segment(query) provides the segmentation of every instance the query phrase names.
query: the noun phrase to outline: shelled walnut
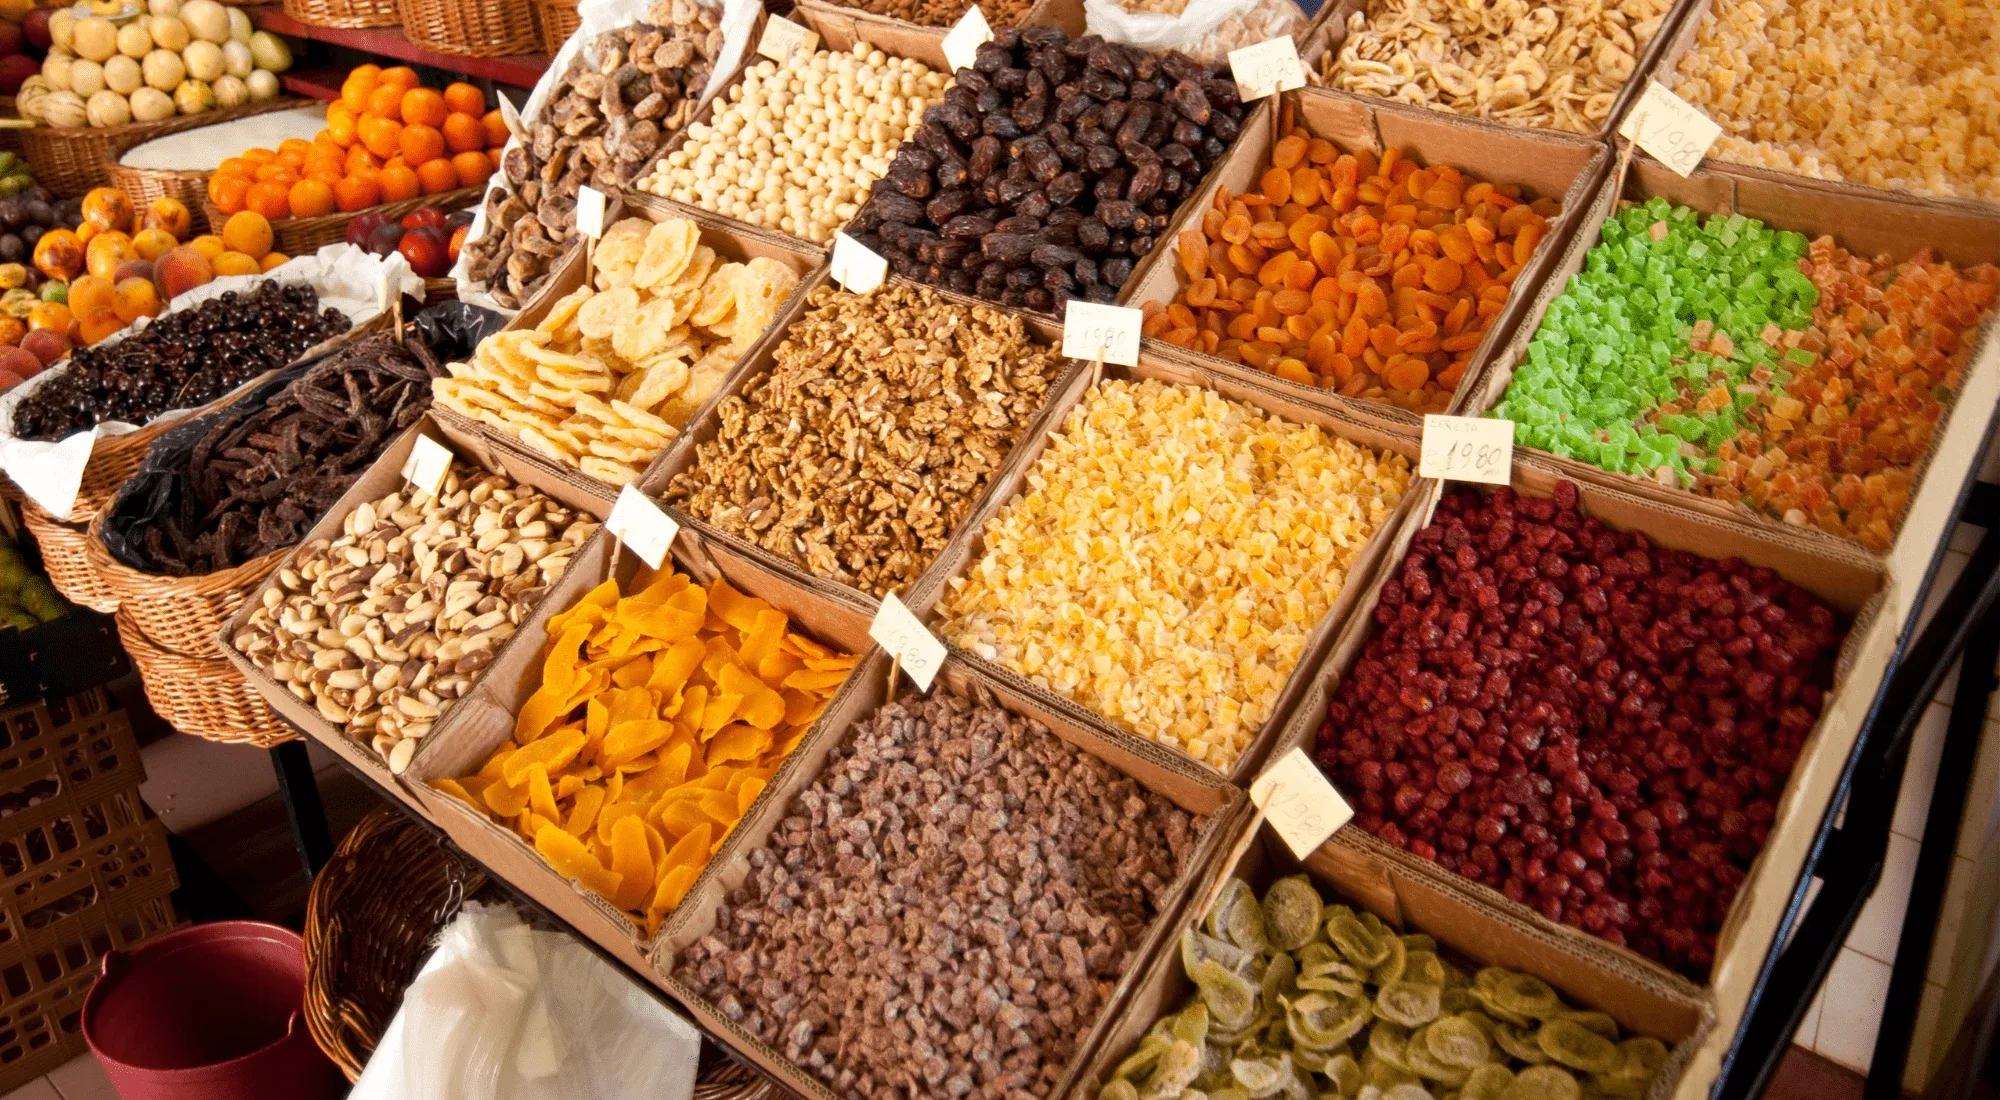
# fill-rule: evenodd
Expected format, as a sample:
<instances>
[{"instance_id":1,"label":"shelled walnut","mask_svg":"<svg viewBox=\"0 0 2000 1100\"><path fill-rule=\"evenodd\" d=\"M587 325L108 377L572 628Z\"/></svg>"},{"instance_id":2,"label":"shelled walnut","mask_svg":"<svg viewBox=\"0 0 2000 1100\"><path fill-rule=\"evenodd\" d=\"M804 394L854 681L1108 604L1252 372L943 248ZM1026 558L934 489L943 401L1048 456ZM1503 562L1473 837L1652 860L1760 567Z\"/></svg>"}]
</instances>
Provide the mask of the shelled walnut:
<instances>
[{"instance_id":1,"label":"shelled walnut","mask_svg":"<svg viewBox=\"0 0 2000 1100\"><path fill-rule=\"evenodd\" d=\"M370 745L400 775L444 708L469 690L477 675L519 627L599 524L530 487L458 463L446 476L438 495L400 490L349 512L338 539L314 541L280 572L231 644L329 722Z\"/></svg>"},{"instance_id":2,"label":"shelled walnut","mask_svg":"<svg viewBox=\"0 0 2000 1100\"><path fill-rule=\"evenodd\" d=\"M511 145L502 156L501 173L485 197L485 232L467 245L470 278L483 283L503 306L516 309L536 291L574 234L577 191L585 184L610 195L621 191L647 168L668 138L693 118L724 44L721 8L686 0L657 0L642 22L605 32L575 57L551 98L526 126L525 140Z\"/></svg>"}]
</instances>

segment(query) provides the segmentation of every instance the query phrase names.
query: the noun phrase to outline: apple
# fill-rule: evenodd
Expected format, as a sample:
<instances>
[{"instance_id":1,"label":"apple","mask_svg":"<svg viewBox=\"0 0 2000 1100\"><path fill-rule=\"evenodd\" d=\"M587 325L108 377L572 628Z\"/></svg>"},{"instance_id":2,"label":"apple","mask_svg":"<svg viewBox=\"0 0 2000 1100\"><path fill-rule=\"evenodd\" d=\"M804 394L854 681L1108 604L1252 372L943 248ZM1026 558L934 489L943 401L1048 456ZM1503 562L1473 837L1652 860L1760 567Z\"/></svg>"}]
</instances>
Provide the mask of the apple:
<instances>
[{"instance_id":1,"label":"apple","mask_svg":"<svg viewBox=\"0 0 2000 1100\"><path fill-rule=\"evenodd\" d=\"M53 9L37 7L29 12L22 23L22 29L28 42L37 49L46 50L54 44L50 24Z\"/></svg>"}]
</instances>

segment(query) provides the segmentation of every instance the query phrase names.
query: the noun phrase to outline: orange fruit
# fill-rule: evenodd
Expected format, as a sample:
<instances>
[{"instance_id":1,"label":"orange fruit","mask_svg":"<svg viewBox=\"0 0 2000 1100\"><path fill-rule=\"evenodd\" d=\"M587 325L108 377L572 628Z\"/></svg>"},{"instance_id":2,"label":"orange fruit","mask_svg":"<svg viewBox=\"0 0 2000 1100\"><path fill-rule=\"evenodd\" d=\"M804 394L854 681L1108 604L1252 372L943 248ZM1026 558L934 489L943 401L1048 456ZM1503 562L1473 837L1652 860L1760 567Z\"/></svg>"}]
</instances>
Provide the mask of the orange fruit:
<instances>
[{"instance_id":1,"label":"orange fruit","mask_svg":"<svg viewBox=\"0 0 2000 1100\"><path fill-rule=\"evenodd\" d=\"M342 86L340 101L357 114L365 109L368 97L379 84L382 70L379 66L369 63L355 67L345 79Z\"/></svg>"},{"instance_id":2,"label":"orange fruit","mask_svg":"<svg viewBox=\"0 0 2000 1100\"><path fill-rule=\"evenodd\" d=\"M288 194L288 204L293 217L315 217L335 212L335 196L328 182L315 179L306 179L292 185Z\"/></svg>"},{"instance_id":3,"label":"orange fruit","mask_svg":"<svg viewBox=\"0 0 2000 1100\"><path fill-rule=\"evenodd\" d=\"M348 175L357 176L372 172L380 167L380 163L365 147L357 145L348 149L343 166Z\"/></svg>"},{"instance_id":4,"label":"orange fruit","mask_svg":"<svg viewBox=\"0 0 2000 1100\"><path fill-rule=\"evenodd\" d=\"M216 276L258 274L262 270L259 258L234 250L224 252L211 263Z\"/></svg>"},{"instance_id":5,"label":"orange fruit","mask_svg":"<svg viewBox=\"0 0 2000 1100\"><path fill-rule=\"evenodd\" d=\"M444 89L443 98L447 108L451 112L477 116L487 111L484 93L475 85L463 81L452 83Z\"/></svg>"},{"instance_id":6,"label":"orange fruit","mask_svg":"<svg viewBox=\"0 0 2000 1100\"><path fill-rule=\"evenodd\" d=\"M251 185L251 180L237 174L219 172L211 176L207 190L209 201L226 214L233 214L245 208L247 193Z\"/></svg>"},{"instance_id":7,"label":"orange fruit","mask_svg":"<svg viewBox=\"0 0 2000 1100\"><path fill-rule=\"evenodd\" d=\"M101 231L97 225L86 220L78 225L75 234L78 240L86 245Z\"/></svg>"},{"instance_id":8,"label":"orange fruit","mask_svg":"<svg viewBox=\"0 0 2000 1100\"><path fill-rule=\"evenodd\" d=\"M298 167L285 162L275 160L259 166L253 175L255 181L280 181L288 183L295 181L298 176Z\"/></svg>"},{"instance_id":9,"label":"orange fruit","mask_svg":"<svg viewBox=\"0 0 2000 1100\"><path fill-rule=\"evenodd\" d=\"M418 74L412 67L404 65L383 69L380 78L380 83L396 86L404 92L418 87L420 83Z\"/></svg>"},{"instance_id":10,"label":"orange fruit","mask_svg":"<svg viewBox=\"0 0 2000 1100\"><path fill-rule=\"evenodd\" d=\"M236 174L248 177L255 171L257 163L243 157L239 156L224 159L218 166L214 173L221 174Z\"/></svg>"},{"instance_id":11,"label":"orange fruit","mask_svg":"<svg viewBox=\"0 0 2000 1100\"><path fill-rule=\"evenodd\" d=\"M457 189L460 185L458 173L450 161L438 158L417 166L416 172L424 194L435 194Z\"/></svg>"},{"instance_id":12,"label":"orange fruit","mask_svg":"<svg viewBox=\"0 0 2000 1100\"><path fill-rule=\"evenodd\" d=\"M405 165L388 165L382 169L377 180L381 201L385 203L396 202L415 197L423 191L416 172Z\"/></svg>"},{"instance_id":13,"label":"orange fruit","mask_svg":"<svg viewBox=\"0 0 2000 1100\"><path fill-rule=\"evenodd\" d=\"M179 243L170 231L154 227L143 229L133 237L133 249L140 259L153 261Z\"/></svg>"},{"instance_id":14,"label":"orange fruit","mask_svg":"<svg viewBox=\"0 0 2000 1100\"><path fill-rule=\"evenodd\" d=\"M486 133L488 148L496 149L504 146L512 135L501 113L497 108L482 116L482 125Z\"/></svg>"},{"instance_id":15,"label":"orange fruit","mask_svg":"<svg viewBox=\"0 0 2000 1100\"><path fill-rule=\"evenodd\" d=\"M382 83L370 95L366 113L389 118L398 118L400 114L400 106L404 93L403 89L394 85Z\"/></svg>"},{"instance_id":16,"label":"orange fruit","mask_svg":"<svg viewBox=\"0 0 2000 1100\"><path fill-rule=\"evenodd\" d=\"M260 147L253 147L244 151L240 156L244 159L257 163L267 162L275 158L276 154L273 150Z\"/></svg>"},{"instance_id":17,"label":"orange fruit","mask_svg":"<svg viewBox=\"0 0 2000 1100\"><path fill-rule=\"evenodd\" d=\"M401 118L408 125L423 125L434 128L442 126L448 113L442 94L431 88L414 88L404 94L401 105Z\"/></svg>"},{"instance_id":18,"label":"orange fruit","mask_svg":"<svg viewBox=\"0 0 2000 1100\"><path fill-rule=\"evenodd\" d=\"M97 344L127 326L110 307L79 315L79 337L86 346Z\"/></svg>"},{"instance_id":19,"label":"orange fruit","mask_svg":"<svg viewBox=\"0 0 2000 1100\"><path fill-rule=\"evenodd\" d=\"M277 148L278 155L294 154L302 161L305 156L311 152L311 142L305 139L293 137L281 141Z\"/></svg>"},{"instance_id":20,"label":"orange fruit","mask_svg":"<svg viewBox=\"0 0 2000 1100\"><path fill-rule=\"evenodd\" d=\"M435 127L419 123L406 126L399 136L399 148L404 161L412 167L418 167L443 155L445 146L443 137Z\"/></svg>"},{"instance_id":21,"label":"orange fruit","mask_svg":"<svg viewBox=\"0 0 2000 1100\"><path fill-rule=\"evenodd\" d=\"M288 261L292 258L280 252L273 251L262 258L259 263L261 272L268 272Z\"/></svg>"},{"instance_id":22,"label":"orange fruit","mask_svg":"<svg viewBox=\"0 0 2000 1100\"><path fill-rule=\"evenodd\" d=\"M28 318L28 327L31 332L46 329L66 333L73 315L70 308L63 303L49 302L40 302L32 306Z\"/></svg>"},{"instance_id":23,"label":"orange fruit","mask_svg":"<svg viewBox=\"0 0 2000 1100\"><path fill-rule=\"evenodd\" d=\"M260 258L271 250L273 237L271 227L265 216L247 211L233 216L225 223L221 236L223 242L229 249L247 254L253 258Z\"/></svg>"},{"instance_id":24,"label":"orange fruit","mask_svg":"<svg viewBox=\"0 0 2000 1100\"><path fill-rule=\"evenodd\" d=\"M369 152L379 157L387 158L397 154L399 138L403 127L399 121L384 117L372 117L362 120L360 132L363 143Z\"/></svg>"},{"instance_id":25,"label":"orange fruit","mask_svg":"<svg viewBox=\"0 0 2000 1100\"><path fill-rule=\"evenodd\" d=\"M115 304L114 283L110 278L94 275L84 275L71 282L68 295L68 305L73 315L80 317L96 311L113 309Z\"/></svg>"},{"instance_id":26,"label":"orange fruit","mask_svg":"<svg viewBox=\"0 0 2000 1100\"><path fill-rule=\"evenodd\" d=\"M354 212L379 204L381 200L381 191L375 179L349 176L333 183L333 192L337 208L345 212Z\"/></svg>"},{"instance_id":27,"label":"orange fruit","mask_svg":"<svg viewBox=\"0 0 2000 1100\"><path fill-rule=\"evenodd\" d=\"M347 178L343 166L322 164L309 169L304 178L305 180L316 181L326 185L330 188L342 179Z\"/></svg>"},{"instance_id":28,"label":"orange fruit","mask_svg":"<svg viewBox=\"0 0 2000 1100\"><path fill-rule=\"evenodd\" d=\"M446 116L441 128L447 150L453 154L484 149L487 139L483 127L474 115L459 113L451 113Z\"/></svg>"},{"instance_id":29,"label":"orange fruit","mask_svg":"<svg viewBox=\"0 0 2000 1100\"><path fill-rule=\"evenodd\" d=\"M264 218L283 218L289 215L289 184L267 181L254 184L246 196L246 209L231 216L231 220L252 215Z\"/></svg>"},{"instance_id":30,"label":"orange fruit","mask_svg":"<svg viewBox=\"0 0 2000 1100\"><path fill-rule=\"evenodd\" d=\"M451 158L450 162L462 187L476 187L482 185L494 170L494 163L484 152L469 151L460 153Z\"/></svg>"},{"instance_id":31,"label":"orange fruit","mask_svg":"<svg viewBox=\"0 0 2000 1100\"><path fill-rule=\"evenodd\" d=\"M327 135L336 143L344 147L352 145L356 139L356 127L360 113L347 106L344 100L336 100L329 104L327 111Z\"/></svg>"},{"instance_id":32,"label":"orange fruit","mask_svg":"<svg viewBox=\"0 0 2000 1100\"><path fill-rule=\"evenodd\" d=\"M212 261L224 251L227 247L222 238L214 234L202 234L187 243L205 258Z\"/></svg>"}]
</instances>

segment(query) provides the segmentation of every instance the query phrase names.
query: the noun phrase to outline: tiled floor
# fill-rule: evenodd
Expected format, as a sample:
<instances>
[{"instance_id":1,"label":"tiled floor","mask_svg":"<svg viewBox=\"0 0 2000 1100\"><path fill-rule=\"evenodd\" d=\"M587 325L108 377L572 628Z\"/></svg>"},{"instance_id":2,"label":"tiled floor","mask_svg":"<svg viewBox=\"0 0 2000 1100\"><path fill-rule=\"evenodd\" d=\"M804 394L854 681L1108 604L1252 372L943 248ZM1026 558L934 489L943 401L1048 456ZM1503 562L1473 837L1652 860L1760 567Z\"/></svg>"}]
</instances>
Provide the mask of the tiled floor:
<instances>
[{"instance_id":1,"label":"tiled floor","mask_svg":"<svg viewBox=\"0 0 2000 1100\"><path fill-rule=\"evenodd\" d=\"M119 1100L118 1095L94 1056L85 1054L42 1078L10 1093L0 1100Z\"/></svg>"}]
</instances>

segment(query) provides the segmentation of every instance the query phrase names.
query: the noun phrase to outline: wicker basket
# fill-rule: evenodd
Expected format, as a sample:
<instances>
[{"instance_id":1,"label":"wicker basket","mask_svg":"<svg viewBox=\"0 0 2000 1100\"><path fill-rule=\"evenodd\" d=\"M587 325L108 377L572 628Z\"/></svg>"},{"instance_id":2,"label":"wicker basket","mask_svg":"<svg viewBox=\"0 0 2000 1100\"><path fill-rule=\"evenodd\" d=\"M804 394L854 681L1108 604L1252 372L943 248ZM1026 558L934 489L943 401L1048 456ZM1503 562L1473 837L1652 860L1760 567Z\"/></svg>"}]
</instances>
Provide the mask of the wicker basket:
<instances>
[{"instance_id":1,"label":"wicker basket","mask_svg":"<svg viewBox=\"0 0 2000 1100\"><path fill-rule=\"evenodd\" d=\"M493 57L532 53L539 49L542 41L537 30L534 6L514 0L397 0L403 32L412 43L440 52L475 57Z\"/></svg>"},{"instance_id":2,"label":"wicker basket","mask_svg":"<svg viewBox=\"0 0 2000 1100\"><path fill-rule=\"evenodd\" d=\"M304 933L307 976L305 1014L308 1030L324 1053L355 1081L402 1002L403 994L432 951L437 935L455 918L464 900L480 890L487 877L471 860L398 811L381 808L356 825L315 880L307 904ZM693 1100L778 1100L780 1092L705 1041Z\"/></svg>"},{"instance_id":3,"label":"wicker basket","mask_svg":"<svg viewBox=\"0 0 2000 1100\"><path fill-rule=\"evenodd\" d=\"M447 212L463 208L480 198L485 188L475 187L430 194L350 212L339 212L313 217L277 219L271 222L274 250L294 257L313 254L324 245L343 242L349 222L363 214L376 214L387 220L397 220L421 208L432 207ZM220 227L230 217L209 202L204 191L200 201L203 214L211 226Z\"/></svg>"},{"instance_id":4,"label":"wicker basket","mask_svg":"<svg viewBox=\"0 0 2000 1100\"><path fill-rule=\"evenodd\" d=\"M89 565L87 550L89 536L85 529L58 521L27 498L20 500L21 520L38 545L45 570L54 586L70 602L104 613L116 612L118 604L117 595Z\"/></svg>"},{"instance_id":5,"label":"wicker basket","mask_svg":"<svg viewBox=\"0 0 2000 1100\"><path fill-rule=\"evenodd\" d=\"M457 299L457 282L453 279L447 278L428 278L424 280L425 291L424 304L427 306Z\"/></svg>"},{"instance_id":6,"label":"wicker basket","mask_svg":"<svg viewBox=\"0 0 2000 1100\"><path fill-rule=\"evenodd\" d=\"M121 642L132 661L154 711L180 732L218 742L267 748L298 738L298 733L276 715L229 661L218 658L194 658L172 653L145 637L127 616L114 617Z\"/></svg>"},{"instance_id":7,"label":"wicker basket","mask_svg":"<svg viewBox=\"0 0 2000 1100\"><path fill-rule=\"evenodd\" d=\"M0 151L22 152L22 145L18 129L0 130ZM0 96L0 117L19 118L16 96Z\"/></svg>"},{"instance_id":8,"label":"wicker basket","mask_svg":"<svg viewBox=\"0 0 2000 1100\"><path fill-rule=\"evenodd\" d=\"M580 26L577 0L532 0L542 45L542 50L551 55L559 52L566 41Z\"/></svg>"},{"instance_id":9,"label":"wicker basket","mask_svg":"<svg viewBox=\"0 0 2000 1100\"><path fill-rule=\"evenodd\" d=\"M400 19L395 0L284 0L283 9L292 19L307 25L334 28L365 28L394 25Z\"/></svg>"},{"instance_id":10,"label":"wicker basket","mask_svg":"<svg viewBox=\"0 0 2000 1100\"><path fill-rule=\"evenodd\" d=\"M178 577L147 574L126 566L111 555L102 538L103 512L90 525L85 549L87 562L117 598L119 610L151 642L178 655L219 660L224 659L217 638L224 624L289 552L289 548L271 552L236 567L200 576Z\"/></svg>"},{"instance_id":11,"label":"wicker basket","mask_svg":"<svg viewBox=\"0 0 2000 1100\"><path fill-rule=\"evenodd\" d=\"M202 126L299 106L308 101L290 97L281 98L195 115L184 115L164 120L100 128L53 128L39 125L19 131L23 151L39 184L58 195L77 195L95 187L113 184L110 168L124 151L143 141Z\"/></svg>"}]
</instances>

